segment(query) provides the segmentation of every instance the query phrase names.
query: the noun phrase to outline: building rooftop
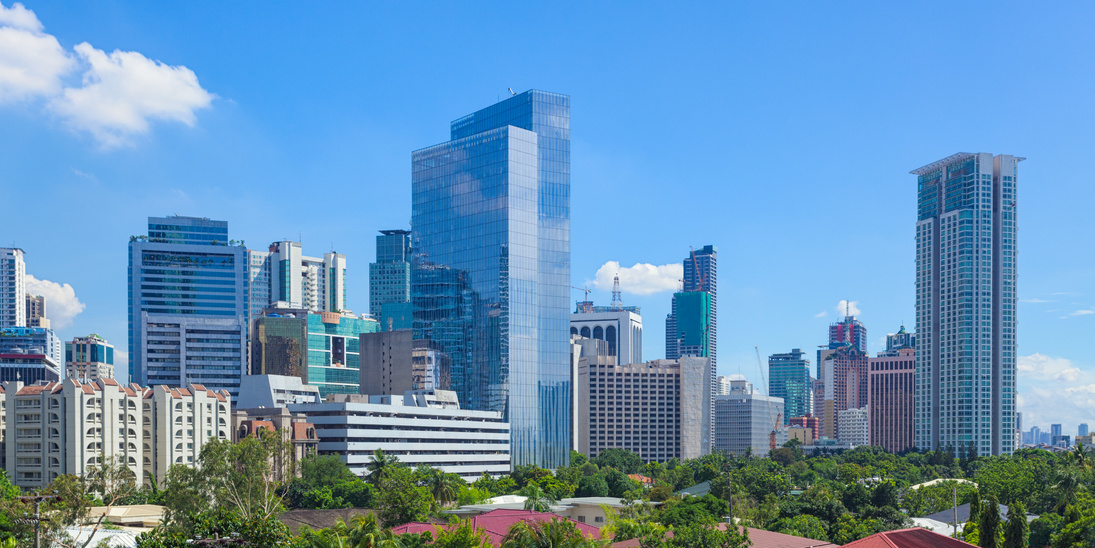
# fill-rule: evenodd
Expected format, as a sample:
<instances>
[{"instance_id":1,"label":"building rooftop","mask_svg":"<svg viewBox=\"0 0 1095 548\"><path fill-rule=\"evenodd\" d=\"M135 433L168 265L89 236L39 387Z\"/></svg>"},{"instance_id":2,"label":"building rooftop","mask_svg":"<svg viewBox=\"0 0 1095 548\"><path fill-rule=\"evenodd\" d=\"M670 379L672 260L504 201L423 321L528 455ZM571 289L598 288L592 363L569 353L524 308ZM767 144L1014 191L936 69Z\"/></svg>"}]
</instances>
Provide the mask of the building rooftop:
<instances>
[{"instance_id":1,"label":"building rooftop","mask_svg":"<svg viewBox=\"0 0 1095 548\"><path fill-rule=\"evenodd\" d=\"M597 539L601 538L601 530L593 526L571 520L557 514L536 512L529 510L498 509L466 519L474 529L482 529L490 545L498 548L511 527L519 522L534 523L549 522L553 520L570 521L587 537ZM399 534L429 532L434 533L441 528L451 529L460 525L445 525L417 522L412 522L393 528L392 533Z\"/></svg>"},{"instance_id":2,"label":"building rooftop","mask_svg":"<svg viewBox=\"0 0 1095 548\"><path fill-rule=\"evenodd\" d=\"M967 548L974 545L921 528L904 529L879 533L845 545L846 548Z\"/></svg>"}]
</instances>

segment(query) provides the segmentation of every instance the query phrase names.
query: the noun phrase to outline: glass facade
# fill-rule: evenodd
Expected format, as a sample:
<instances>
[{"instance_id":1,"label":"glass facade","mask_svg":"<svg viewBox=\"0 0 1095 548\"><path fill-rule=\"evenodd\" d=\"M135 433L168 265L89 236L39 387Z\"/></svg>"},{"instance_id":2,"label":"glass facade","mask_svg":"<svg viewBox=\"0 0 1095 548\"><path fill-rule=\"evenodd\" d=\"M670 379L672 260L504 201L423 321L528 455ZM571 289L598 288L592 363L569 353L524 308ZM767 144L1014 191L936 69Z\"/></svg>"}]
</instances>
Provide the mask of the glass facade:
<instances>
[{"instance_id":1,"label":"glass facade","mask_svg":"<svg viewBox=\"0 0 1095 548\"><path fill-rule=\"evenodd\" d=\"M410 291L411 283L410 230L383 230L376 238L376 262L370 264L370 314L375 318L381 319L383 329L388 330L411 328L411 322L405 312L411 299Z\"/></svg>"},{"instance_id":2,"label":"glass facade","mask_svg":"<svg viewBox=\"0 0 1095 548\"><path fill-rule=\"evenodd\" d=\"M511 424L514 465L534 463L551 469L569 463L570 438L569 305L570 265L569 96L533 90L512 97L451 123L451 141L412 153L412 245L416 256L411 284L415 338L434 340L452 359L452 383L466 409L502 411Z\"/></svg>"},{"instance_id":3,"label":"glass facade","mask_svg":"<svg viewBox=\"0 0 1095 548\"><path fill-rule=\"evenodd\" d=\"M812 381L809 370L809 360L804 358L804 353L799 349L794 349L788 353L770 355L768 360L769 368L769 396L783 398L785 411L783 421L784 425L790 425L791 417L800 417L812 412Z\"/></svg>"},{"instance_id":4,"label":"glass facade","mask_svg":"<svg viewBox=\"0 0 1095 548\"><path fill-rule=\"evenodd\" d=\"M324 317L331 315L307 314L307 384L319 387L321 397L325 398L329 394L359 394L360 377L360 334L379 332L379 324L375 321L343 316L337 321L323 321Z\"/></svg>"},{"instance_id":5,"label":"glass facade","mask_svg":"<svg viewBox=\"0 0 1095 548\"><path fill-rule=\"evenodd\" d=\"M916 226L916 300L915 445L922 450L975 447L979 455L1011 454L1015 447L1016 402L1017 164L1023 158L1007 155L959 153L911 172L918 177L918 220Z\"/></svg>"}]
</instances>

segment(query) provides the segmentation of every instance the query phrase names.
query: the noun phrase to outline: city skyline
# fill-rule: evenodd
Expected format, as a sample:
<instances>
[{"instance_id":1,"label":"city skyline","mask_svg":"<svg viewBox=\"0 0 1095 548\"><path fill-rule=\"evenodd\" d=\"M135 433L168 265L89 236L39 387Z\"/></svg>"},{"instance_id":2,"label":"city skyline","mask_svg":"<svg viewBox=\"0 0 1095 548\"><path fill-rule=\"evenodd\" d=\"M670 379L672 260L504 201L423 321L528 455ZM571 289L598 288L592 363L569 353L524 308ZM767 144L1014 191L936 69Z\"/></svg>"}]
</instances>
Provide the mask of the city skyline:
<instances>
[{"instance_id":1,"label":"city skyline","mask_svg":"<svg viewBox=\"0 0 1095 548\"><path fill-rule=\"evenodd\" d=\"M0 177L13 204L48 199L49 217L22 207L0 224L1 245L24 249L29 290L43 295L61 340L100 332L120 353L126 346L125 242L149 216L189 215L229 221L232 235L259 249L278 240L301 241L311 255L336 250L347 257L349 309L368 313L368 274L377 229L410 228L408 151L446 139L437 122L492 104L514 89L551 89L575 97L572 286L591 285L596 304L608 304L612 276L619 272L626 305L641 306L649 324L665 317L673 290L683 246L713 244L724 254L719 375L740 372L759 387L753 345L764 355L823 344L825 326L842 316L841 298L857 302L872 356L884 348L885 333L914 324L915 187L906 170L960 150L1024 154L1023 261L1019 293L1018 390L1025 428L1063 422L1066 432L1094 419L1095 367L1082 343L1095 317L1089 281L1095 266L1059 234L1084 234L1082 205L1092 197L1081 157L1091 144L1086 72L1063 60L1092 40L1073 27L1085 14L1051 6L1015 23L1006 8L988 16L1027 38L986 50L991 24L906 50L918 30L943 18L948 29L979 9L875 7L866 15L896 21L868 29L818 7L806 7L775 30L778 9L759 7L713 10L704 22L638 8L607 30L586 22L608 17L597 8L584 7L578 21L552 13L539 29L565 24L570 38L555 46L533 44L530 55L501 50L506 26L526 19L521 7L509 6L490 15L482 37L452 51L437 51L442 37L414 45L378 23L411 16L403 11L310 12L292 22L284 9L261 14L259 26L288 36L269 53L258 51L253 30L236 35L250 11L234 6L209 23L202 9L68 6L27 3L36 16L32 36L53 36L72 60L84 40L102 52L133 51L172 66L186 66L209 99L189 102L191 118L135 109L144 127L96 126L50 95L13 98L8 90L0 103L1 145L10 152L0 164ZM919 94L918 83L958 56L981 57L990 52L1015 60L1017 76L1007 90ZM630 36L634 27L656 29L660 24L695 26L698 46L687 51L660 38L642 44ZM452 38L449 21L471 22L450 7L422 16L422 33ZM836 269L830 266L850 223L860 262ZM349 43L314 29L364 21L372 32ZM176 21L206 29L201 40L160 32L161 25ZM659 327L653 327L643 341L649 360L665 354ZM860 49L820 29L843 29L878 46ZM713 112L707 106L714 89L728 90L731 100ZM349 210L329 209L332 193L307 189L336 189ZM973 123L955 124L954 113L976 105ZM680 215L702 200L718 214ZM483 76L469 77L468 62L480 59ZM608 61L627 48L637 53L617 65ZM351 73L325 70L337 64L360 67ZM440 73L419 70L427 62L445 65ZM1019 109L1005 121L987 112ZM773 268L776 260L794 261L799 268ZM852 153L857 155L857 170L842 169ZM335 61L319 54L353 50ZM115 358L124 371L129 354ZM622 86L637 97L620 99Z\"/></svg>"}]
</instances>

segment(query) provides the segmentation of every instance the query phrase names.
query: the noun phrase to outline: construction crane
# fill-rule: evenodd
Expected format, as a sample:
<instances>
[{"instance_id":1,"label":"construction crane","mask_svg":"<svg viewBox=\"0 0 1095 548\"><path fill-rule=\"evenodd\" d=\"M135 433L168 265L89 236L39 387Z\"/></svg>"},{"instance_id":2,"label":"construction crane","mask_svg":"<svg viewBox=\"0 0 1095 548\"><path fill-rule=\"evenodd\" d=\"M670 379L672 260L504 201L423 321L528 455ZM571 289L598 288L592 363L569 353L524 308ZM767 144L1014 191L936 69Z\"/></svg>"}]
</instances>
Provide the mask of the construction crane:
<instances>
[{"instance_id":1,"label":"construction crane","mask_svg":"<svg viewBox=\"0 0 1095 548\"><path fill-rule=\"evenodd\" d=\"M579 290L584 292L584 300L577 303L577 309L578 311L587 313L592 312L593 303L589 299L589 295L592 290L587 287L570 286L571 288Z\"/></svg>"},{"instance_id":2,"label":"construction crane","mask_svg":"<svg viewBox=\"0 0 1095 548\"><path fill-rule=\"evenodd\" d=\"M694 250L695 249L690 245L691 258L693 262L695 271L696 280L696 284L695 291L703 291L705 286L704 285L706 280L704 276L699 269Z\"/></svg>"},{"instance_id":3,"label":"construction crane","mask_svg":"<svg viewBox=\"0 0 1095 548\"><path fill-rule=\"evenodd\" d=\"M769 442L770 450L775 450L777 447L777 438L778 428L782 413L776 413L776 417L775 422L769 436ZM758 366L764 386L767 386L766 378L759 351L759 347L755 345L755 349ZM767 401L769 416L771 416L773 411L770 393L765 401Z\"/></svg>"}]
</instances>

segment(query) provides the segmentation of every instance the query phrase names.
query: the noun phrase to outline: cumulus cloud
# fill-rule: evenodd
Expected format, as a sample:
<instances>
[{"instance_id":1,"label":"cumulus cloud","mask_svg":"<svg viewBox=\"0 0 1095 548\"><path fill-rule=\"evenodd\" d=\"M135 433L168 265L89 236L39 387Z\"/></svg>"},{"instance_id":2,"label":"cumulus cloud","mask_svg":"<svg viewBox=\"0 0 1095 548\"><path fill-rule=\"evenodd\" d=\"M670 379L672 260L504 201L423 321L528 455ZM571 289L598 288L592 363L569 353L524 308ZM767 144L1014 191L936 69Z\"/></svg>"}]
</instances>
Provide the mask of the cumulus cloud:
<instances>
[{"instance_id":1,"label":"cumulus cloud","mask_svg":"<svg viewBox=\"0 0 1095 548\"><path fill-rule=\"evenodd\" d=\"M52 328L56 330L63 329L70 326L74 317L80 313L86 308L86 304L81 302L77 297L74 288L68 283L61 284L47 280L39 280L27 273L25 281L27 293L44 296L46 300L46 316L50 320Z\"/></svg>"},{"instance_id":2,"label":"cumulus cloud","mask_svg":"<svg viewBox=\"0 0 1095 548\"><path fill-rule=\"evenodd\" d=\"M676 291L683 276L683 266L679 263L656 265L645 263L637 263L630 267L621 267L618 261L608 261L598 269L595 279L589 283L594 287L603 290L612 290L615 276L619 275L622 292L639 295L646 295L668 291Z\"/></svg>"},{"instance_id":3,"label":"cumulus cloud","mask_svg":"<svg viewBox=\"0 0 1095 548\"><path fill-rule=\"evenodd\" d=\"M858 306L858 301L854 301L840 300L835 308L838 316L843 316L848 315L855 316L859 316L861 312Z\"/></svg>"},{"instance_id":4,"label":"cumulus cloud","mask_svg":"<svg viewBox=\"0 0 1095 548\"><path fill-rule=\"evenodd\" d=\"M194 72L184 66L172 66L148 58L137 52L114 51L109 54L85 42L74 47L72 52L66 51L53 36L43 32L44 27L33 12L17 2L9 9L0 4L0 102L43 99L50 111L76 132L89 134L106 148L130 144L132 137L148 133L153 121L178 122L192 127L196 122L195 111L209 107L215 96L201 87Z\"/></svg>"},{"instance_id":5,"label":"cumulus cloud","mask_svg":"<svg viewBox=\"0 0 1095 548\"><path fill-rule=\"evenodd\" d=\"M1017 370L1020 376L1035 381L1041 381L1052 380L1058 382L1071 383L1079 381L1082 375L1081 369L1075 367L1069 359L1046 356L1039 353L1026 356L1020 356L1017 360Z\"/></svg>"}]
</instances>

